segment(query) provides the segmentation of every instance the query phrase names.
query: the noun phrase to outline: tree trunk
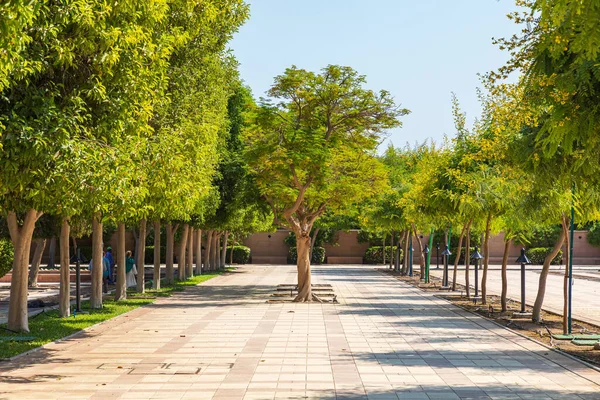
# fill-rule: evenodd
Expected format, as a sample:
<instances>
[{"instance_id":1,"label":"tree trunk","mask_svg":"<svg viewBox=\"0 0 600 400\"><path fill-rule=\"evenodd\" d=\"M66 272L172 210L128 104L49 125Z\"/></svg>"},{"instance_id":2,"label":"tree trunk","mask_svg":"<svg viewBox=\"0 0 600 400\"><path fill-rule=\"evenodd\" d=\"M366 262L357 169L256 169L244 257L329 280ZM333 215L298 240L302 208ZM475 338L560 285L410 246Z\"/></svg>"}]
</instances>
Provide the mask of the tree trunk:
<instances>
[{"instance_id":1,"label":"tree trunk","mask_svg":"<svg viewBox=\"0 0 600 400\"><path fill-rule=\"evenodd\" d=\"M391 235L390 245L391 251L390 250L389 268L391 269L393 268L394 254L394 248L393 250L394 245L395 241L394 243L395 237L394 232L392 232Z\"/></svg>"},{"instance_id":2,"label":"tree trunk","mask_svg":"<svg viewBox=\"0 0 600 400\"><path fill-rule=\"evenodd\" d=\"M135 250L134 252L134 256L137 260L137 256L139 253L139 243L140 243L139 239L141 236L142 235L138 235L138 233L135 227L134 226L131 230L132 233L134 237L134 246Z\"/></svg>"},{"instance_id":3,"label":"tree trunk","mask_svg":"<svg viewBox=\"0 0 600 400\"><path fill-rule=\"evenodd\" d=\"M565 240L565 233L563 229L561 229L560 235L555 244L551 252L546 257L540 274L538 286L538 290L532 313L532 322L541 322L541 311L543 304L545 294L547 277L549 272L551 262L556 256L562 247Z\"/></svg>"},{"instance_id":4,"label":"tree trunk","mask_svg":"<svg viewBox=\"0 0 600 400\"><path fill-rule=\"evenodd\" d=\"M235 238L232 234L232 244L230 252L230 265L233 265L233 257L234 249L236 244L235 239Z\"/></svg>"},{"instance_id":5,"label":"tree trunk","mask_svg":"<svg viewBox=\"0 0 600 400\"><path fill-rule=\"evenodd\" d=\"M198 228L196 235L196 250L195 254L196 260L196 269L195 274L197 275L201 275L202 273L202 230Z\"/></svg>"},{"instance_id":6,"label":"tree trunk","mask_svg":"<svg viewBox=\"0 0 600 400\"><path fill-rule=\"evenodd\" d=\"M77 248L78 250L77 240L75 236L73 236L71 237L72 243L72 247L74 256L77 257Z\"/></svg>"},{"instance_id":7,"label":"tree trunk","mask_svg":"<svg viewBox=\"0 0 600 400\"><path fill-rule=\"evenodd\" d=\"M563 286L563 334L568 334L568 302L569 280L569 268L570 246L569 228L570 220L563 217L562 222L562 228L565 238L564 243L565 241L565 268Z\"/></svg>"},{"instance_id":8,"label":"tree trunk","mask_svg":"<svg viewBox=\"0 0 600 400\"><path fill-rule=\"evenodd\" d=\"M188 236L188 242L187 246L188 248L187 263L186 268L187 266L187 277L191 279L194 275L193 268L194 270L194 263L193 265L194 257L194 237L195 231L193 227L190 227L189 233Z\"/></svg>"},{"instance_id":9,"label":"tree trunk","mask_svg":"<svg viewBox=\"0 0 600 400\"><path fill-rule=\"evenodd\" d=\"M469 275L470 259L469 255L470 251L470 223L469 225L466 232L465 258L465 277L466 295L467 299L470 299L470 277ZM460 252L457 256L457 257L460 256Z\"/></svg>"},{"instance_id":10,"label":"tree trunk","mask_svg":"<svg viewBox=\"0 0 600 400\"><path fill-rule=\"evenodd\" d=\"M458 266L462 249L462 245L464 237L466 231L470 225L470 221L464 224L459 237L458 246L456 250L454 266L453 273L452 287L452 291L456 291L457 277ZM448 234L445 232L445 237L446 243L450 243L447 238Z\"/></svg>"},{"instance_id":11,"label":"tree trunk","mask_svg":"<svg viewBox=\"0 0 600 400\"><path fill-rule=\"evenodd\" d=\"M297 266L298 288L298 294L294 300L296 302L308 302L313 300L311 284L310 252L311 243L311 239L309 235L310 229L307 233L295 232L296 236L297 252Z\"/></svg>"},{"instance_id":12,"label":"tree trunk","mask_svg":"<svg viewBox=\"0 0 600 400\"><path fill-rule=\"evenodd\" d=\"M189 227L188 223L183 225L183 230L181 235L178 256L178 280L182 281L187 279L186 268L186 250L189 233Z\"/></svg>"},{"instance_id":13,"label":"tree trunk","mask_svg":"<svg viewBox=\"0 0 600 400\"><path fill-rule=\"evenodd\" d=\"M487 304L486 300L487 288L487 275L489 263L489 239L492 219L492 215L493 214L489 213L486 223L485 236L484 235L483 248L484 253L483 264L483 271L481 285L481 289L482 303L483 305Z\"/></svg>"},{"instance_id":14,"label":"tree trunk","mask_svg":"<svg viewBox=\"0 0 600 400\"><path fill-rule=\"evenodd\" d=\"M502 267L501 271L502 279L501 304L502 312L507 312L507 268L509 252L511 240L509 239L505 239L504 250L502 262Z\"/></svg>"},{"instance_id":15,"label":"tree trunk","mask_svg":"<svg viewBox=\"0 0 600 400\"><path fill-rule=\"evenodd\" d=\"M31 267L29 271L28 284L29 287L38 287L38 276L41 262L43 254L46 244L46 239L44 238L34 239L34 241L36 244L35 250L32 261Z\"/></svg>"},{"instance_id":16,"label":"tree trunk","mask_svg":"<svg viewBox=\"0 0 600 400\"><path fill-rule=\"evenodd\" d=\"M395 270L396 272L400 272L400 252L402 244L402 237L404 236L404 232L400 232L398 236L398 240L396 244L396 248L395 265Z\"/></svg>"},{"instance_id":17,"label":"tree trunk","mask_svg":"<svg viewBox=\"0 0 600 400\"><path fill-rule=\"evenodd\" d=\"M126 289L127 291L126 280L126 261L125 236L125 225L122 223L118 223L117 232L118 241L117 242L117 258L116 262L117 268L117 274L115 296L115 301L126 300L127 296ZM94 263L94 269L96 266Z\"/></svg>"},{"instance_id":18,"label":"tree trunk","mask_svg":"<svg viewBox=\"0 0 600 400\"><path fill-rule=\"evenodd\" d=\"M229 233L227 230L224 235L223 244L223 246L221 252L221 263L223 268L225 268L226 264L226 255L227 247L228 243Z\"/></svg>"},{"instance_id":19,"label":"tree trunk","mask_svg":"<svg viewBox=\"0 0 600 400\"><path fill-rule=\"evenodd\" d=\"M211 249L211 269L215 271L218 270L218 266L216 262L216 258L219 234L217 232L213 232L213 239Z\"/></svg>"},{"instance_id":20,"label":"tree trunk","mask_svg":"<svg viewBox=\"0 0 600 400\"><path fill-rule=\"evenodd\" d=\"M310 248L310 259L312 262L313 252L313 251L320 229L318 226L317 228L315 228L311 241Z\"/></svg>"},{"instance_id":21,"label":"tree trunk","mask_svg":"<svg viewBox=\"0 0 600 400\"><path fill-rule=\"evenodd\" d=\"M210 261L213 231L211 230L210 230L206 232L207 238L205 249L205 256L204 265L207 271L210 271L211 269Z\"/></svg>"},{"instance_id":22,"label":"tree trunk","mask_svg":"<svg viewBox=\"0 0 600 400\"><path fill-rule=\"evenodd\" d=\"M415 238L417 239L420 257L420 279L424 279L425 277L425 258L424 256L422 243L418 235L417 229L415 224L412 224L412 226L414 233Z\"/></svg>"},{"instance_id":23,"label":"tree trunk","mask_svg":"<svg viewBox=\"0 0 600 400\"><path fill-rule=\"evenodd\" d=\"M70 228L68 218L63 218L61 226L60 239L60 275L59 298L59 317L70 317L70 251L69 247L70 233Z\"/></svg>"},{"instance_id":24,"label":"tree trunk","mask_svg":"<svg viewBox=\"0 0 600 400\"><path fill-rule=\"evenodd\" d=\"M153 290L160 290L161 270L160 248L161 242L160 234L160 229L161 225L159 220L153 222L154 238L154 251L153 260L154 264L153 275Z\"/></svg>"},{"instance_id":25,"label":"tree trunk","mask_svg":"<svg viewBox=\"0 0 600 400\"><path fill-rule=\"evenodd\" d=\"M49 249L49 255L48 268L55 268L56 264L55 265L56 255L56 236L55 238L54 236L50 238Z\"/></svg>"},{"instance_id":26,"label":"tree trunk","mask_svg":"<svg viewBox=\"0 0 600 400\"><path fill-rule=\"evenodd\" d=\"M382 262L385 267L386 263L386 235L385 232L383 236L382 247L383 251L382 252ZM311 255L312 257L312 253L311 251Z\"/></svg>"},{"instance_id":27,"label":"tree trunk","mask_svg":"<svg viewBox=\"0 0 600 400\"><path fill-rule=\"evenodd\" d=\"M92 289L90 299L90 308L95 309L102 309L103 277L103 228L100 214L98 213L93 217L92 224L92 262L93 268L91 273L92 277Z\"/></svg>"},{"instance_id":28,"label":"tree trunk","mask_svg":"<svg viewBox=\"0 0 600 400\"><path fill-rule=\"evenodd\" d=\"M14 331L18 331L29 332L28 321L27 296L28 297L27 278L30 250L35 223L43 213L30 208L26 214L24 220L23 225L19 227L16 212L8 212L7 219L11 239L14 249L14 256L12 273L10 291L10 296L7 328Z\"/></svg>"},{"instance_id":29,"label":"tree trunk","mask_svg":"<svg viewBox=\"0 0 600 400\"><path fill-rule=\"evenodd\" d=\"M173 263L174 251L174 231L173 227L171 223L166 223L166 236L167 234L166 241L166 284L174 284L174 267Z\"/></svg>"},{"instance_id":30,"label":"tree trunk","mask_svg":"<svg viewBox=\"0 0 600 400\"><path fill-rule=\"evenodd\" d=\"M147 222L145 218L140 221L139 238L137 248L136 258L137 276L137 285L136 289L138 293L145 293L145 245L147 233Z\"/></svg>"},{"instance_id":31,"label":"tree trunk","mask_svg":"<svg viewBox=\"0 0 600 400\"><path fill-rule=\"evenodd\" d=\"M221 269L222 268L221 263L221 243L222 245L221 239L223 234L221 232L218 237L216 251L216 261L217 269Z\"/></svg>"},{"instance_id":32,"label":"tree trunk","mask_svg":"<svg viewBox=\"0 0 600 400\"><path fill-rule=\"evenodd\" d=\"M408 229L405 236L404 251L402 269L402 275L406 275L408 274L409 252L410 240L412 235L410 229Z\"/></svg>"}]
</instances>

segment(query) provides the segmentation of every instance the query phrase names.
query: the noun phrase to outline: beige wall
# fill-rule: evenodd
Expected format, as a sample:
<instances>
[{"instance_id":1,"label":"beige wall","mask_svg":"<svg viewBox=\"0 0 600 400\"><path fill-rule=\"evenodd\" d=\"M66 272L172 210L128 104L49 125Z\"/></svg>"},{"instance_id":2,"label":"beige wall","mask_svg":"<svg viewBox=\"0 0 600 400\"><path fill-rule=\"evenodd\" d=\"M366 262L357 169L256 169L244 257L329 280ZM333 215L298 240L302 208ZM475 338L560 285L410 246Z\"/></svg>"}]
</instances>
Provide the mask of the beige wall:
<instances>
[{"instance_id":1,"label":"beige wall","mask_svg":"<svg viewBox=\"0 0 600 400\"><path fill-rule=\"evenodd\" d=\"M249 236L243 243L245 246L250 247L252 263L257 264L286 264L289 250L288 246L284 243L284 239L290 233L286 230L279 230L272 233L257 233Z\"/></svg>"},{"instance_id":2,"label":"beige wall","mask_svg":"<svg viewBox=\"0 0 600 400\"><path fill-rule=\"evenodd\" d=\"M252 235L244 241L244 245L251 247L252 263L285 264L287 260L288 248L283 241L288 234L286 230L280 230L274 233L259 233ZM358 230L352 230L348 232L339 231L337 245L325 245L327 259L329 263L361 263L368 244L358 242L357 238ZM574 265L595 265L600 264L600 249L587 243L587 231L575 231L574 240ZM504 249L504 235L501 233L490 238L490 263L495 264L501 263ZM520 252L521 246L513 243L510 248L509 257L509 263L513 265ZM413 238L413 255L415 264L419 264L421 255L415 238ZM435 244L438 238L434 238L431 261L434 265L436 261L436 253ZM424 247L428 242L428 236L424 236L421 240ZM386 244L389 245L389 237ZM443 250L442 245L439 252Z\"/></svg>"}]
</instances>

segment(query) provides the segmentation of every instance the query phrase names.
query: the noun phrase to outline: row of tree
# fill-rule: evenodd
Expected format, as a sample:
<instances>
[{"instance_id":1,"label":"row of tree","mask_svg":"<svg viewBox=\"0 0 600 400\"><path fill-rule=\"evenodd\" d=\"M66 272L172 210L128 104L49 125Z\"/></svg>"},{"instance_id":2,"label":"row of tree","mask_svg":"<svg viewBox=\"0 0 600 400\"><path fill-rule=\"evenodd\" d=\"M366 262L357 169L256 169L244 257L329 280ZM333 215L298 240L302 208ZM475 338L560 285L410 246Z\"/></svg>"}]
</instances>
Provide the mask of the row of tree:
<instances>
[{"instance_id":1,"label":"row of tree","mask_svg":"<svg viewBox=\"0 0 600 400\"><path fill-rule=\"evenodd\" d=\"M277 103L266 101L257 107L252 126L247 133L249 165L280 226L285 226L295 232L298 252L298 301L320 300L310 291L310 247L318 230L312 228L327 211L328 216L359 214L363 225L371 230L396 234L397 249L403 247L406 255L411 238L422 232L449 235L452 227L460 232L451 286L455 289L461 252L470 253L473 231L483 232L483 260L482 295L486 302L490 234L501 231L505 232L505 252L502 271L503 282L502 308L506 310L508 248L513 239L526 243L532 231L544 226L560 225L562 233L545 259L533 315L534 320L539 320L550 262L565 244L565 259L570 259L571 240L567 234L570 224L598 220L599 203L600 141L596 140L600 125L598 106L600 32L596 28L600 13L594 0L516 0L521 10L508 16L519 25L520 33L510 38L496 40L500 47L509 51L510 59L505 66L484 76L481 93L482 115L470 129L455 97L452 102L457 136L440 144L427 143L406 149L391 148L380 158L375 151L385 130L400 125L399 117L409 112L396 106L386 91L377 93L363 88L366 79L347 67L330 66L317 74L293 67L277 78L269 94ZM465 256L468 297L470 257ZM406 272L406 260L401 270Z\"/></svg>"},{"instance_id":2,"label":"row of tree","mask_svg":"<svg viewBox=\"0 0 600 400\"><path fill-rule=\"evenodd\" d=\"M264 222L264 214L255 185L249 176L241 152L242 112L251 97L238 78L236 61L225 46L248 16L248 6L241 0L214 0L204 1L170 0L159 2L81 0L73 2L15 1L1 4L0 75L0 207L6 219L15 254L12 273L8 328L15 331L28 331L27 304L27 273L34 230L48 217L59 221L61 283L60 316L69 316L69 239L91 233L93 265L102 265L103 223L115 224L118 238L116 263L125 265L124 241L126 226L135 227L139 237L136 255L138 266L144 263L144 242L149 230L154 229L154 288L160 286L160 227L166 227L167 282L173 282L174 234L179 230L179 280L192 275L193 253L200 254L201 231L205 231L207 267L214 267L209 256L227 245L231 232L238 236ZM90 307L102 308L102 268L93 268ZM117 268L116 300L126 298L125 268ZM144 291L144 279L138 279L138 291Z\"/></svg>"},{"instance_id":3,"label":"row of tree","mask_svg":"<svg viewBox=\"0 0 600 400\"><path fill-rule=\"evenodd\" d=\"M449 249L456 254L451 286L455 291L460 253L465 254L466 295L470 297L469 270L473 231L483 233L482 303L486 304L490 233L504 231L505 249L502 264L502 311L506 310L508 252L512 240L527 244L536 228L561 225L560 234L544 261L533 311L533 321L539 321L550 263L564 246L566 250L564 259L569 260L572 247L569 229L574 222L581 224L600 219L599 163L597 134L600 123L597 105L599 93L598 54L600 34L592 28L600 13L593 1L525 1L516 1L525 10L509 15L524 29L520 35L496 41L502 48L510 50L511 58L507 65L485 76L480 96L483 112L471 129L467 127L465 114L461 111L457 99L452 99L457 136L440 145L426 143L401 149L389 147L381 161L388 167L391 190L366 207L362 222L370 229L388 233L397 232L398 247L404 246L406 255L410 236L417 236L418 232L443 234L440 242L449 243L448 234L452 227L460 232L457 248ZM568 270L565 270L565 320L567 315ZM506 83L506 79L515 74L520 75L515 83ZM406 257L401 272L406 273Z\"/></svg>"}]
</instances>

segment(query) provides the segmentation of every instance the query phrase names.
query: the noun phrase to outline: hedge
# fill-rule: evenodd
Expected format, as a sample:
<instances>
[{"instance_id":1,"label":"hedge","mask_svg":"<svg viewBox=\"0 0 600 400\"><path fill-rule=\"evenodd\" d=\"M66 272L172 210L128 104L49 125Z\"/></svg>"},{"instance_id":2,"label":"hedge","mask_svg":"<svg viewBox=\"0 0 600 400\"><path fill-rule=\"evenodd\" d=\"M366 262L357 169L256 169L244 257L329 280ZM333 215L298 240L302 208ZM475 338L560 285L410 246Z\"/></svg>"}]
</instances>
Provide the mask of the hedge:
<instances>
[{"instance_id":1,"label":"hedge","mask_svg":"<svg viewBox=\"0 0 600 400\"><path fill-rule=\"evenodd\" d=\"M592 246L600 247L600 223L596 221L590 228L587 234L587 240L589 244L594 245Z\"/></svg>"},{"instance_id":2,"label":"hedge","mask_svg":"<svg viewBox=\"0 0 600 400\"><path fill-rule=\"evenodd\" d=\"M366 251L363 260L364 264L383 264L383 246L370 246ZM391 246L386 246L386 263L390 258L393 250L395 256L397 246L389 247ZM400 249L400 259L402 260L403 255L403 251L404 250Z\"/></svg>"},{"instance_id":3,"label":"hedge","mask_svg":"<svg viewBox=\"0 0 600 400\"><path fill-rule=\"evenodd\" d=\"M148 244L145 248L145 252L144 261L145 264L150 265L154 263L154 246L152 245L148 246ZM160 250L160 260L161 264L167 263L166 262L166 247L161 245ZM174 254L176 253L177 249L174 249Z\"/></svg>"},{"instance_id":4,"label":"hedge","mask_svg":"<svg viewBox=\"0 0 600 400\"><path fill-rule=\"evenodd\" d=\"M14 257L14 251L13 246L10 239L0 239L0 277L2 277L8 273L12 269L12 265Z\"/></svg>"},{"instance_id":5,"label":"hedge","mask_svg":"<svg viewBox=\"0 0 600 400\"><path fill-rule=\"evenodd\" d=\"M526 251L526 254L532 264L537 265L542 265L546 256L552 251L552 247L543 247L539 248L531 248ZM551 265L560 265L562 257L562 250L559 250L557 256L552 260Z\"/></svg>"},{"instance_id":6,"label":"hedge","mask_svg":"<svg viewBox=\"0 0 600 400\"><path fill-rule=\"evenodd\" d=\"M325 248L321 247L314 246L313 251L311 262L313 264L323 264L325 260ZM288 264L297 264L297 251L296 247L290 247L288 255Z\"/></svg>"},{"instance_id":7,"label":"hedge","mask_svg":"<svg viewBox=\"0 0 600 400\"><path fill-rule=\"evenodd\" d=\"M457 246L456 248L455 246L454 250L450 250L454 252L449 256L448 261L449 265L454 265L456 257ZM464 241L463 240L463 245L461 249L461 252L459 260L459 265L464 265L465 261L464 253L465 251ZM443 263L443 257L441 253L444 251L440 247L440 263ZM475 251L475 247L471 245L469 255L470 255ZM470 265L474 265L474 260L471 259L470 264ZM483 256L483 252L482 249L479 249L480 252ZM432 253L432 259L435 255L435 251L433 255ZM479 262L483 263L483 261Z\"/></svg>"},{"instance_id":8,"label":"hedge","mask_svg":"<svg viewBox=\"0 0 600 400\"><path fill-rule=\"evenodd\" d=\"M233 246L233 263L238 264L244 264L248 263L250 259L251 251L249 247L243 246ZM232 247L228 247L226 254L226 263L230 261L231 255Z\"/></svg>"}]
</instances>

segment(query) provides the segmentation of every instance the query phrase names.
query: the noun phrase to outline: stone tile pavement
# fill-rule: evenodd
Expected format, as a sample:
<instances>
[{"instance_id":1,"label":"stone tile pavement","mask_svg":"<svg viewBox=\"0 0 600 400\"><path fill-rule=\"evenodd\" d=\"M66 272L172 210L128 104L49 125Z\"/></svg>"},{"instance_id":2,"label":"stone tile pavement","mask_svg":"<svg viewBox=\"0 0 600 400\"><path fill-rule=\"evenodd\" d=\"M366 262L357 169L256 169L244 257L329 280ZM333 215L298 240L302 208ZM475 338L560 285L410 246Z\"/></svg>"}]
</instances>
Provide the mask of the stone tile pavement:
<instances>
[{"instance_id":1,"label":"stone tile pavement","mask_svg":"<svg viewBox=\"0 0 600 400\"><path fill-rule=\"evenodd\" d=\"M314 267L314 283L332 283L341 304L267 304L266 300L276 284L295 282L295 268L288 266L247 266L181 293L87 330L79 336L46 346L41 350L0 365L0 399L358 399L600 399L600 373L485 320L370 268L370 267L327 266Z\"/></svg>"},{"instance_id":2,"label":"stone tile pavement","mask_svg":"<svg viewBox=\"0 0 600 400\"><path fill-rule=\"evenodd\" d=\"M600 284L597 280L600 276L597 272L600 266L592 267L574 267L573 272L574 276L572 309L574 318L596 325L600 325ZM547 278L546 290L543 309L562 315L563 311L563 304L564 266L551 266L551 272ZM526 270L526 304L533 306L537 295L541 266L528 266ZM520 266L508 266L507 274L508 280L508 297L520 303ZM490 265L487 278L488 294L501 295L501 265ZM460 266L457 277L457 282L464 285L465 279L464 266ZM431 274L441 279L443 274L443 268L438 269L432 268ZM470 271L470 286L474 287L475 277L472 265ZM452 278L453 266L450 266L450 281ZM481 280L482 275L480 270L479 279ZM582 275L589 279L581 279Z\"/></svg>"}]
</instances>

